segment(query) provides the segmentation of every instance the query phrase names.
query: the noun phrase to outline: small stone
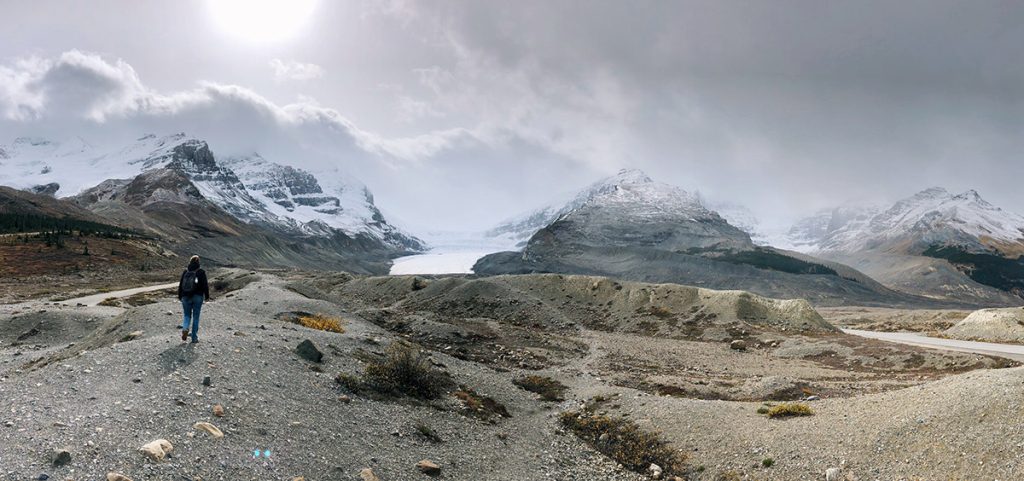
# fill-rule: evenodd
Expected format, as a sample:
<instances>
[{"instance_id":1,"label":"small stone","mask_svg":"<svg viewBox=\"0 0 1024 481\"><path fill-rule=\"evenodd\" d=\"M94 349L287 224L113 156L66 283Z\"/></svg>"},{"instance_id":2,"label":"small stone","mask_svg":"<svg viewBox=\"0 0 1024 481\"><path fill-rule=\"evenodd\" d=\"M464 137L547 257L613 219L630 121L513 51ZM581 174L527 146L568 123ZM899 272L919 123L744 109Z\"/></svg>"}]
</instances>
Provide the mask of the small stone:
<instances>
[{"instance_id":1,"label":"small stone","mask_svg":"<svg viewBox=\"0 0 1024 481\"><path fill-rule=\"evenodd\" d=\"M109 472L111 473L107 473L106 478L107 481L133 481L123 474L114 472Z\"/></svg>"},{"instance_id":2,"label":"small stone","mask_svg":"<svg viewBox=\"0 0 1024 481\"><path fill-rule=\"evenodd\" d=\"M202 383L203 386L211 386L212 382L211 376L204 376Z\"/></svg>"},{"instance_id":3,"label":"small stone","mask_svg":"<svg viewBox=\"0 0 1024 481\"><path fill-rule=\"evenodd\" d=\"M431 476L440 474L441 470L440 466L433 462L427 459L425 459L416 463L415 467L423 473Z\"/></svg>"},{"instance_id":4,"label":"small stone","mask_svg":"<svg viewBox=\"0 0 1024 481\"><path fill-rule=\"evenodd\" d=\"M662 468L656 464L652 464L649 466L648 471L652 479L660 479L663 473Z\"/></svg>"},{"instance_id":5,"label":"small stone","mask_svg":"<svg viewBox=\"0 0 1024 481\"><path fill-rule=\"evenodd\" d=\"M240 331L235 331L233 334L233 335L239 337L243 337L247 335L244 332Z\"/></svg>"},{"instance_id":6,"label":"small stone","mask_svg":"<svg viewBox=\"0 0 1024 481\"><path fill-rule=\"evenodd\" d=\"M134 340L140 338L144 333L144 331L138 330L140 331L135 331L131 332L125 336L122 340L122 342L125 342Z\"/></svg>"},{"instance_id":7,"label":"small stone","mask_svg":"<svg viewBox=\"0 0 1024 481\"><path fill-rule=\"evenodd\" d=\"M296 353L301 357L309 361L319 363L322 361L323 353L316 348L316 346L308 339L301 342L296 349Z\"/></svg>"},{"instance_id":8,"label":"small stone","mask_svg":"<svg viewBox=\"0 0 1024 481\"><path fill-rule=\"evenodd\" d=\"M371 468L365 468L360 471L359 475L362 481L381 481L379 477L375 474Z\"/></svg>"},{"instance_id":9,"label":"small stone","mask_svg":"<svg viewBox=\"0 0 1024 481\"><path fill-rule=\"evenodd\" d=\"M218 428L212 424L207 422L197 422L194 426L195 429L207 432L217 439L224 437L224 433Z\"/></svg>"},{"instance_id":10,"label":"small stone","mask_svg":"<svg viewBox=\"0 0 1024 481\"><path fill-rule=\"evenodd\" d=\"M168 441L164 439L157 439L141 447L138 452L140 452L151 460L155 462L163 461L174 449L172 444Z\"/></svg>"},{"instance_id":11,"label":"small stone","mask_svg":"<svg viewBox=\"0 0 1024 481\"><path fill-rule=\"evenodd\" d=\"M173 312L168 310L169 311L165 311L165 315L168 316L173 316L174 314Z\"/></svg>"},{"instance_id":12,"label":"small stone","mask_svg":"<svg viewBox=\"0 0 1024 481\"><path fill-rule=\"evenodd\" d=\"M820 400L820 397L816 395L813 395L809 396L804 400L809 401L815 401Z\"/></svg>"},{"instance_id":13,"label":"small stone","mask_svg":"<svg viewBox=\"0 0 1024 481\"><path fill-rule=\"evenodd\" d=\"M347 395L342 395L337 399L340 401L347 404L351 402L351 398Z\"/></svg>"},{"instance_id":14,"label":"small stone","mask_svg":"<svg viewBox=\"0 0 1024 481\"><path fill-rule=\"evenodd\" d=\"M58 466L56 467L64 466L70 463L72 459L72 456L69 449L65 448L59 448L54 451L51 459L53 466Z\"/></svg>"},{"instance_id":15,"label":"small stone","mask_svg":"<svg viewBox=\"0 0 1024 481\"><path fill-rule=\"evenodd\" d=\"M730 349L742 351L747 349L747 344L744 340L740 339L735 339L730 344Z\"/></svg>"},{"instance_id":16,"label":"small stone","mask_svg":"<svg viewBox=\"0 0 1024 481\"><path fill-rule=\"evenodd\" d=\"M840 481L840 472L841 472L839 468L830 468L826 470L825 477L827 481Z\"/></svg>"},{"instance_id":17,"label":"small stone","mask_svg":"<svg viewBox=\"0 0 1024 481\"><path fill-rule=\"evenodd\" d=\"M225 413L223 406L221 404L217 404L213 406L212 411L213 415L217 417L222 417L226 414Z\"/></svg>"},{"instance_id":18,"label":"small stone","mask_svg":"<svg viewBox=\"0 0 1024 481\"><path fill-rule=\"evenodd\" d=\"M47 474L45 473L41 473L36 479L40 481L45 481L49 479L51 477Z\"/></svg>"},{"instance_id":19,"label":"small stone","mask_svg":"<svg viewBox=\"0 0 1024 481\"><path fill-rule=\"evenodd\" d=\"M599 436L599 440L602 441L607 441L610 437L611 436L607 433L603 433Z\"/></svg>"}]
</instances>

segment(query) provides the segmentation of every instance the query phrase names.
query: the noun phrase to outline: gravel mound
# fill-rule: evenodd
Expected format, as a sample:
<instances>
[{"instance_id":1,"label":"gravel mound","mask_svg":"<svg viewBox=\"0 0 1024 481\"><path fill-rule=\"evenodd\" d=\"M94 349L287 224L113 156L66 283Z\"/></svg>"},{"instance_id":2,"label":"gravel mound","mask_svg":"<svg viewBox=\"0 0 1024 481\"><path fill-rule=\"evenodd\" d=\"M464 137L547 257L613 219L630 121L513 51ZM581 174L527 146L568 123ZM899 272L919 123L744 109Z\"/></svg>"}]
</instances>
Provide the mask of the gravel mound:
<instances>
[{"instance_id":1,"label":"gravel mound","mask_svg":"<svg viewBox=\"0 0 1024 481\"><path fill-rule=\"evenodd\" d=\"M1024 343L1024 308L1019 307L1015 308L1003 308L983 309L973 312L963 320L944 332L947 337L955 339L993 342L1016 343Z\"/></svg>"},{"instance_id":2,"label":"gravel mound","mask_svg":"<svg viewBox=\"0 0 1024 481\"><path fill-rule=\"evenodd\" d=\"M606 331L640 332L675 336L692 334L695 327L705 331L711 326L741 323L756 328L818 332L836 332L836 328L823 319L806 300L775 300L741 291L719 291L673 284L657 284L622 281L596 276L545 274L497 276L479 279L457 278L428 279L414 276L374 277L355 279L342 285L334 294L346 299L357 299L374 306L400 306L407 309L436 312L465 318L482 317L543 324L548 328L581 325Z\"/></svg>"}]
</instances>

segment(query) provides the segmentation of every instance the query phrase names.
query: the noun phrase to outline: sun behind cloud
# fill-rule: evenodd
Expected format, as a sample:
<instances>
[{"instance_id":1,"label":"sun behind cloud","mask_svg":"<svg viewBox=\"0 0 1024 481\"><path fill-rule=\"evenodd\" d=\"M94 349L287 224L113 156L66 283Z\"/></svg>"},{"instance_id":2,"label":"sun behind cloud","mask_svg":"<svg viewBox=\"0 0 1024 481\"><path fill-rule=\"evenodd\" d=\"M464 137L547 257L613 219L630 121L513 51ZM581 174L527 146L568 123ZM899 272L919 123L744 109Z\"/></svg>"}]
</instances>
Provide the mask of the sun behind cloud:
<instances>
[{"instance_id":1,"label":"sun behind cloud","mask_svg":"<svg viewBox=\"0 0 1024 481\"><path fill-rule=\"evenodd\" d=\"M250 42L271 42L285 40L295 35L306 23L316 8L318 0L207 0L210 13L221 29L231 35Z\"/></svg>"}]
</instances>

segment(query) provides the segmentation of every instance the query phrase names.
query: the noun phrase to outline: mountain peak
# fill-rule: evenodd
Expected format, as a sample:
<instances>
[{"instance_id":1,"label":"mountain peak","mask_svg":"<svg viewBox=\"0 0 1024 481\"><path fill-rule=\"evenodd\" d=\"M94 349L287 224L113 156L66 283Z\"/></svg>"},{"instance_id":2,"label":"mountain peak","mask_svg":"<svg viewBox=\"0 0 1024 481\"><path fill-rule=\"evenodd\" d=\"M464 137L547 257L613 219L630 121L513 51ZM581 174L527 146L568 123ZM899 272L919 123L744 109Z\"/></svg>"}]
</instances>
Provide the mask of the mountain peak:
<instances>
[{"instance_id":1,"label":"mountain peak","mask_svg":"<svg viewBox=\"0 0 1024 481\"><path fill-rule=\"evenodd\" d=\"M624 185L635 184L653 183L653 180L640 169L631 169L623 168L618 171L618 173L605 179L603 183Z\"/></svg>"}]
</instances>

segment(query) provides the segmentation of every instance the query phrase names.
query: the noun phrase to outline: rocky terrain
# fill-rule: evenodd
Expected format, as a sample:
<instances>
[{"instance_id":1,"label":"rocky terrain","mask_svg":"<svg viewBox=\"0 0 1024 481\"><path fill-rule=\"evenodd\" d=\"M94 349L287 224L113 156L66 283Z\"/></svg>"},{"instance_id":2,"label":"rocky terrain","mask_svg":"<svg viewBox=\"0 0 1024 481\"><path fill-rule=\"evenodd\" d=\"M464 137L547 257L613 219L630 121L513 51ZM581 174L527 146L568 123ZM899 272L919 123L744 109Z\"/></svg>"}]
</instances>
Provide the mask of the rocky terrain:
<instances>
[{"instance_id":1,"label":"rocky terrain","mask_svg":"<svg viewBox=\"0 0 1024 481\"><path fill-rule=\"evenodd\" d=\"M1020 369L999 369L1014 363L990 357L902 346L841 334L804 301L777 301L742 292L629 282L589 276L535 275L484 278L364 277L347 274L222 270L213 272L216 299L204 307L200 344L181 344L176 328L179 307L158 292L93 307L33 301L0 306L0 479L100 479L112 472L134 479L427 479L436 464L439 479L649 479L654 471L602 455L609 441L588 437L563 412L628 424L660 438L671 456L686 460L671 475L689 479L822 479L827 469L839 470L842 479L970 478L983 472L1009 479L1022 468L990 439L1012 439L1019 414ZM437 381L425 399L372 387L370 374L404 345L427 353L421 374ZM804 401L814 415L783 420L764 417L764 404ZM174 445L169 457L158 463L137 450L161 438ZM303 324L307 317L338 323Z\"/></svg>"}]
</instances>

